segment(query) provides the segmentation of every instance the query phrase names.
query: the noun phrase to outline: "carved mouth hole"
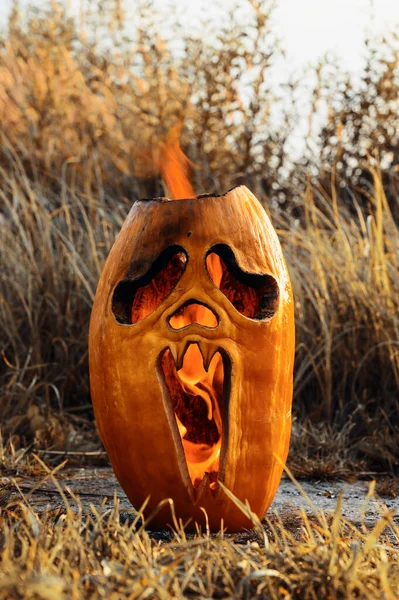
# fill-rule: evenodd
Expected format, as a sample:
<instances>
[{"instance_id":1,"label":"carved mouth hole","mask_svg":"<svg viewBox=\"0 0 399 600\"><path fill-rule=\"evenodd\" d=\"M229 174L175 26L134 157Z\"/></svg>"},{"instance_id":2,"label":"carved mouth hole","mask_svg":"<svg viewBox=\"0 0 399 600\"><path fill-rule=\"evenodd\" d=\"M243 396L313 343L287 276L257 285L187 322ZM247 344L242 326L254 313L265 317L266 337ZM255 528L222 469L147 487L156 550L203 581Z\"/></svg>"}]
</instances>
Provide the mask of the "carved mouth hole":
<instances>
[{"instance_id":1,"label":"carved mouth hole","mask_svg":"<svg viewBox=\"0 0 399 600\"><path fill-rule=\"evenodd\" d=\"M189 475L193 486L196 491L207 481L212 492L217 492L218 482L223 477L224 452L227 436L227 421L228 399L230 392L230 360L218 351L214 354L206 372L199 344L191 343L185 351L181 369L177 370L171 351L167 349L161 357L161 365L165 382L169 393L171 406L182 446Z\"/></svg>"},{"instance_id":2,"label":"carved mouth hole","mask_svg":"<svg viewBox=\"0 0 399 600\"><path fill-rule=\"evenodd\" d=\"M255 320L264 320L272 318L278 310L279 302L279 287L275 278L269 274L249 273L242 270L238 264L231 248L224 244L218 244L210 249L206 257L206 267L209 275L213 282L242 315Z\"/></svg>"},{"instance_id":3,"label":"carved mouth hole","mask_svg":"<svg viewBox=\"0 0 399 600\"><path fill-rule=\"evenodd\" d=\"M193 300L189 300L175 311L168 321L171 327L176 330L182 329L192 324L197 324L212 329L216 328L219 324L219 321L216 315L206 304Z\"/></svg>"}]
</instances>

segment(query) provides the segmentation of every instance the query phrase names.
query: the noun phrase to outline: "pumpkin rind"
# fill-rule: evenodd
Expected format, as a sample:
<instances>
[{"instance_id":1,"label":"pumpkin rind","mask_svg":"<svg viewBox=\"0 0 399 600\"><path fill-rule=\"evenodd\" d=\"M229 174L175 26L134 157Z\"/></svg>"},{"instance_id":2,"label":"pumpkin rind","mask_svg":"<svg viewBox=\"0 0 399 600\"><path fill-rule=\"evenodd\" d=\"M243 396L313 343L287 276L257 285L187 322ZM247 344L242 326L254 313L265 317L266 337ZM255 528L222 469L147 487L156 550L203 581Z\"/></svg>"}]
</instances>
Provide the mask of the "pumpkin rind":
<instances>
[{"instance_id":1,"label":"pumpkin rind","mask_svg":"<svg viewBox=\"0 0 399 600\"><path fill-rule=\"evenodd\" d=\"M118 479L133 505L138 509L150 495L145 514L149 515L164 498L173 498L177 517L205 523L202 507L206 510L211 529L219 529L221 520L232 532L251 525L221 488L212 493L205 481L201 495L196 494L189 477L179 437L165 399L167 392L160 370L160 355L168 348L179 350L188 342L215 344L229 359L231 366L231 388L228 400L228 420L225 439L223 468L220 476L225 486L241 501L248 501L253 512L262 518L274 498L282 473L282 467L275 455L285 462L290 440L294 350L294 326L293 301L289 277L278 238L262 206L248 189L241 185L222 196L206 196L183 200L168 201L164 199L143 200L134 204L109 255L99 282L90 323L89 348L91 392L98 429ZM257 321L241 315L213 283L205 268L206 253L219 243L230 247L240 268L245 272L271 275L277 281L280 295L277 313L270 319ZM119 324L112 311L112 297L117 284L127 278L135 279L145 274L163 250L173 245L183 247L189 259L182 277L170 294L155 311L133 325ZM218 316L220 323L214 330L194 324L187 328L174 330L168 324L168 319L182 304L193 299L204 302ZM165 507L152 521L152 526L162 526L171 521L170 511Z\"/></svg>"}]
</instances>

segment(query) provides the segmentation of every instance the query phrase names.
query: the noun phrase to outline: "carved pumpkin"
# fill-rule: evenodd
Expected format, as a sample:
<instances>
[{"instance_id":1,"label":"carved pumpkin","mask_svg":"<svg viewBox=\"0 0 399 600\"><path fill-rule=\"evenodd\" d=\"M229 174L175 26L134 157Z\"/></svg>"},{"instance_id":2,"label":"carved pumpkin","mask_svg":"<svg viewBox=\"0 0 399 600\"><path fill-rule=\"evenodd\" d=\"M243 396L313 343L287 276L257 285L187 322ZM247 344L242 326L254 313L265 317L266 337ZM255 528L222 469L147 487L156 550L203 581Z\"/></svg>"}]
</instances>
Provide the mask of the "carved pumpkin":
<instances>
[{"instance_id":1,"label":"carved pumpkin","mask_svg":"<svg viewBox=\"0 0 399 600\"><path fill-rule=\"evenodd\" d=\"M262 518L272 501L282 475L282 467L275 455L286 461L290 437L294 340L293 302L289 277L277 236L262 206L248 189L241 185L222 196L206 195L179 201L158 198L135 203L108 257L96 293L90 327L90 371L92 396L98 428L118 479L133 505L138 508L150 497L146 510L148 516L163 498L173 498L177 517L204 523L204 507L212 529L219 529L221 521L232 531L251 525L219 485L219 480L241 501L248 501L252 510ZM158 526L172 521L166 508L159 511L151 525Z\"/></svg>"}]
</instances>

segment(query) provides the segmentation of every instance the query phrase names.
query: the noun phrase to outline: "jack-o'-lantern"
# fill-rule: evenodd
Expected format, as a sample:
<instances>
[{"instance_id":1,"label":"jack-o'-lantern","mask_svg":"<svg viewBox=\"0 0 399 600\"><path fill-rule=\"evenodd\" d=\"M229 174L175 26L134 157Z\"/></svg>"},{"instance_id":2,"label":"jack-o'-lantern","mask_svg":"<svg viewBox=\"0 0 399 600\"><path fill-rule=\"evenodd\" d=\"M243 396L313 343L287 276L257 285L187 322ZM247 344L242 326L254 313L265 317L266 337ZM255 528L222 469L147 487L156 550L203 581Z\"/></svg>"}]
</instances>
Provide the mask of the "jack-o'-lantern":
<instances>
[{"instance_id":1,"label":"jack-o'-lantern","mask_svg":"<svg viewBox=\"0 0 399 600\"><path fill-rule=\"evenodd\" d=\"M149 498L145 511L148 516L164 498L172 498L176 516L192 522L205 523L204 508L212 530L220 528L221 521L232 531L252 525L218 482L223 483L238 499L249 504L253 512L262 517L273 500L287 455L291 428L292 379L294 351L294 323L291 285L278 238L261 204L246 187L240 186L221 196L206 195L178 200L159 198L141 200L134 204L108 257L98 286L92 313L89 344L91 391L99 431L117 477L133 505L138 508ZM157 513L151 524L160 527L172 521L170 512L165 508Z\"/></svg>"}]
</instances>

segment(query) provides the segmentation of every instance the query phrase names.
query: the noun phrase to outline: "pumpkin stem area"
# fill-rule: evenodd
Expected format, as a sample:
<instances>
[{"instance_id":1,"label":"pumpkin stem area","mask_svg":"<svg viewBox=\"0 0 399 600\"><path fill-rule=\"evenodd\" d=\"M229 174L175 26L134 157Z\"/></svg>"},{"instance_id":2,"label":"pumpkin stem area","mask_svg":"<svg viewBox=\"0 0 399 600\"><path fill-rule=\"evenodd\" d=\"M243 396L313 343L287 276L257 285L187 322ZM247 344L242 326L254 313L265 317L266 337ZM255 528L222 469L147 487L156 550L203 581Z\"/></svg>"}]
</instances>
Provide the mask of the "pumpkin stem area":
<instances>
[{"instance_id":1,"label":"pumpkin stem area","mask_svg":"<svg viewBox=\"0 0 399 600\"><path fill-rule=\"evenodd\" d=\"M218 487L218 480L223 434L223 426L224 366L223 359L219 351L215 353L209 365L208 370L204 369L204 360L198 344L192 343L186 349L181 368L177 370L175 361L169 349L164 352L161 362L166 384L168 388L177 425L181 440L190 477L194 488L198 488L207 473L210 489L214 492Z\"/></svg>"}]
</instances>

